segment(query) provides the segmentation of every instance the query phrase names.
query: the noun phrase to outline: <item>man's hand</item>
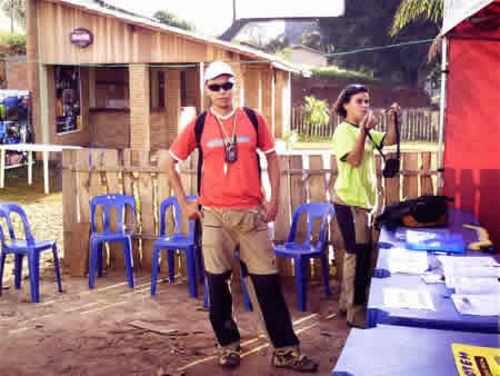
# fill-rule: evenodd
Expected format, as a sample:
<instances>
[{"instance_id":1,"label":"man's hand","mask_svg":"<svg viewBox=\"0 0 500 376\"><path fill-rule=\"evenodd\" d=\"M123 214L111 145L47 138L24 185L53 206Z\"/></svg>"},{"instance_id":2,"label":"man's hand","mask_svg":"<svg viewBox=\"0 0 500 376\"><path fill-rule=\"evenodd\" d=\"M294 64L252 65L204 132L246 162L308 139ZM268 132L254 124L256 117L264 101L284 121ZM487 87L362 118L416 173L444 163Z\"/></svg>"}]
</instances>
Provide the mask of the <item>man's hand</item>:
<instances>
[{"instance_id":1,"label":"man's hand","mask_svg":"<svg viewBox=\"0 0 500 376\"><path fill-rule=\"evenodd\" d=\"M181 204L181 208L185 216L190 220L200 219L204 216L203 215L199 209L198 200L190 201L187 200Z\"/></svg>"},{"instance_id":2,"label":"man's hand","mask_svg":"<svg viewBox=\"0 0 500 376\"><path fill-rule=\"evenodd\" d=\"M263 206L265 211L263 214L263 218L265 222L273 222L276 218L279 204L277 200L273 200L268 202L264 202Z\"/></svg>"}]
</instances>

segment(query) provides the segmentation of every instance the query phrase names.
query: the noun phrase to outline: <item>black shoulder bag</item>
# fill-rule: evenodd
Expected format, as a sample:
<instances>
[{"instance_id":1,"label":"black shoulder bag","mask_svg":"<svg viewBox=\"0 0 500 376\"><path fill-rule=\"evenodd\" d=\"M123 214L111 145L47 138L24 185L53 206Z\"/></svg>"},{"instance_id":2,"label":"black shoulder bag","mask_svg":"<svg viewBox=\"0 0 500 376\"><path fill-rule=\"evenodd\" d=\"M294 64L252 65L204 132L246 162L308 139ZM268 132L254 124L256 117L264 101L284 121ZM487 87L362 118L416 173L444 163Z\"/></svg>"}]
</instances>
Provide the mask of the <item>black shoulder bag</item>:
<instances>
[{"instance_id":1,"label":"black shoulder bag","mask_svg":"<svg viewBox=\"0 0 500 376\"><path fill-rule=\"evenodd\" d=\"M397 154L396 158L387 158L383 152L381 147L376 143L374 141L368 129L365 128L367 135L371 141L375 146L379 152L382 158L383 163L382 170L382 174L384 178L391 178L395 176L399 172L400 168L400 140L398 118L396 114L395 119L395 124L397 144Z\"/></svg>"}]
</instances>

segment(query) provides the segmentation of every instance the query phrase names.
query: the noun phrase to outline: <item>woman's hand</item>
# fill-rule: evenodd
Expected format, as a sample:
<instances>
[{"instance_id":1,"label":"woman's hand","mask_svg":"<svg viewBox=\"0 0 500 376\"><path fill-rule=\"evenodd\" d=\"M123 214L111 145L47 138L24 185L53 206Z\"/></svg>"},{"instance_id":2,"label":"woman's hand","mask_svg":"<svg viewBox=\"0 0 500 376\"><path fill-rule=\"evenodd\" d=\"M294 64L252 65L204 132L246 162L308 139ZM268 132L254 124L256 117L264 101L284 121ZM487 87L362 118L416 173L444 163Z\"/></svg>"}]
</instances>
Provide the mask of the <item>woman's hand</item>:
<instances>
[{"instance_id":1,"label":"woman's hand","mask_svg":"<svg viewBox=\"0 0 500 376\"><path fill-rule=\"evenodd\" d=\"M400 118L402 114L402 110L398 103L394 102L390 107L388 110L390 117L391 121L395 121L396 117Z\"/></svg>"},{"instance_id":2,"label":"woman's hand","mask_svg":"<svg viewBox=\"0 0 500 376\"><path fill-rule=\"evenodd\" d=\"M361 123L362 128L368 130L372 129L373 128L377 125L378 121L377 117L373 114L373 111L369 110L362 120Z\"/></svg>"}]
</instances>

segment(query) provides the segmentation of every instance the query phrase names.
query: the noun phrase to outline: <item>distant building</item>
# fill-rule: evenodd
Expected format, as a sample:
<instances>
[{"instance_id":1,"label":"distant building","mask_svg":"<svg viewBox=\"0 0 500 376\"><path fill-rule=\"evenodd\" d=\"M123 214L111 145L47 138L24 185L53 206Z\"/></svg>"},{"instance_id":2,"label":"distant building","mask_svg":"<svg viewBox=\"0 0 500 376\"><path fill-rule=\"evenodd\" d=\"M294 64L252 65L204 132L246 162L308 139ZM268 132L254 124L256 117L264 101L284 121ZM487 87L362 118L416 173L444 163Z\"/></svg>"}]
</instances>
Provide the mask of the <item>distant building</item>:
<instances>
[{"instance_id":1,"label":"distant building","mask_svg":"<svg viewBox=\"0 0 500 376\"><path fill-rule=\"evenodd\" d=\"M305 67L323 67L327 66L327 57L321 52L306 46L302 45L291 45L291 54L288 60L294 64L298 66Z\"/></svg>"}]
</instances>

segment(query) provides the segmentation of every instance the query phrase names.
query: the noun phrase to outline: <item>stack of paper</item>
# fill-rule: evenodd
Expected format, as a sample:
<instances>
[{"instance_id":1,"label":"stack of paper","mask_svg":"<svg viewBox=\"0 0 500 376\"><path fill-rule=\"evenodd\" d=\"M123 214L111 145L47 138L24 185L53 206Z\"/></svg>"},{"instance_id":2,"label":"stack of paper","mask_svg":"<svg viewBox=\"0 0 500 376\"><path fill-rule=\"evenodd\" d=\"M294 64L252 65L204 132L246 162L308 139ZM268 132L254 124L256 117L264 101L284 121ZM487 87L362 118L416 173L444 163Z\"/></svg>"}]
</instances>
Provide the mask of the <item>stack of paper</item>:
<instances>
[{"instance_id":1,"label":"stack of paper","mask_svg":"<svg viewBox=\"0 0 500 376\"><path fill-rule=\"evenodd\" d=\"M422 291L388 287L383 289L384 303L385 306L395 308L418 309L435 310L431 295L428 291Z\"/></svg>"},{"instance_id":2,"label":"stack of paper","mask_svg":"<svg viewBox=\"0 0 500 376\"><path fill-rule=\"evenodd\" d=\"M456 308L461 314L466 315L492 316L496 316L500 315L500 304L499 295L489 294L491 295L470 295L452 294L452 298Z\"/></svg>"},{"instance_id":3,"label":"stack of paper","mask_svg":"<svg viewBox=\"0 0 500 376\"><path fill-rule=\"evenodd\" d=\"M404 249L394 249L389 253L388 262L388 268L391 274L397 273L416 274L420 274L425 272L428 268L427 253L421 253L409 252Z\"/></svg>"},{"instance_id":4,"label":"stack of paper","mask_svg":"<svg viewBox=\"0 0 500 376\"><path fill-rule=\"evenodd\" d=\"M492 257L461 257L439 256L438 258L443 266L447 288L455 289L455 293L451 296L457 311L464 315L496 316L500 314L500 266Z\"/></svg>"}]
</instances>

